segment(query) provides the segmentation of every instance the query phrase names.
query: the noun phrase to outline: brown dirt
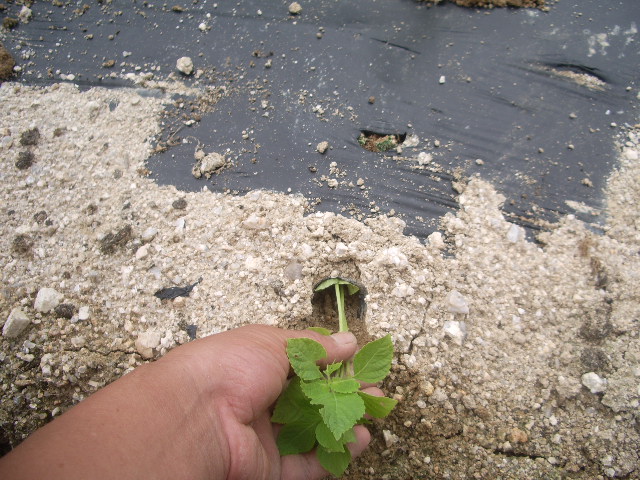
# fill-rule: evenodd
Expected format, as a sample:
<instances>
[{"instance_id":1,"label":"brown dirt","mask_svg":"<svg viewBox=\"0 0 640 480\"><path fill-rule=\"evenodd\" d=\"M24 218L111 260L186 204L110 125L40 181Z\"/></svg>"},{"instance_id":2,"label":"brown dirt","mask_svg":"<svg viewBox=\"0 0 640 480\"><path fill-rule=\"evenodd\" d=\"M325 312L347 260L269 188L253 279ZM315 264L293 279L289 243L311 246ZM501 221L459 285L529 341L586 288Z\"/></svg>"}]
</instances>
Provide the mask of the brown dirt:
<instances>
[{"instance_id":1,"label":"brown dirt","mask_svg":"<svg viewBox=\"0 0 640 480\"><path fill-rule=\"evenodd\" d=\"M13 74L13 69L15 65L15 61L12 56L5 48L1 43L0 45L0 81L9 79Z\"/></svg>"}]
</instances>

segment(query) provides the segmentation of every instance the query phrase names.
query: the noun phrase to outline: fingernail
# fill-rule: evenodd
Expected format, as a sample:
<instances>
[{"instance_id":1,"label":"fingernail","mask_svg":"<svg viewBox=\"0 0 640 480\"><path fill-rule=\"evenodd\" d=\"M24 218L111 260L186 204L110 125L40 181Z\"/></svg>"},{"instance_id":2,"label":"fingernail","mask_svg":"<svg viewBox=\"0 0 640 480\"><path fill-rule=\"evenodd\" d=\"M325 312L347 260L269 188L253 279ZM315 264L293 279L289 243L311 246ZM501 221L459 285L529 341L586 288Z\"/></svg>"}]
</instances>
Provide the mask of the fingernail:
<instances>
[{"instance_id":1,"label":"fingernail","mask_svg":"<svg viewBox=\"0 0 640 480\"><path fill-rule=\"evenodd\" d=\"M331 336L338 345L344 346L348 345L357 344L357 340L353 333L349 332L339 332L331 335Z\"/></svg>"}]
</instances>

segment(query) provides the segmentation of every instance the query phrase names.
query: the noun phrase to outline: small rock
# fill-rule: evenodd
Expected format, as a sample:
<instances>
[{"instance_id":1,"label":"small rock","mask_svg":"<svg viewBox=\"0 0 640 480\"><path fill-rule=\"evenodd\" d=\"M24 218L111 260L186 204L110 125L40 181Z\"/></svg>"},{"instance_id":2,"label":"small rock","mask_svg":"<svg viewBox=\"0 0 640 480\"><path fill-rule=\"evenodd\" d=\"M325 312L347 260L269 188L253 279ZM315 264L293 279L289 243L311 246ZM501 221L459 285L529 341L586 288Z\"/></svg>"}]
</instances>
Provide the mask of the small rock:
<instances>
[{"instance_id":1,"label":"small rock","mask_svg":"<svg viewBox=\"0 0 640 480\"><path fill-rule=\"evenodd\" d=\"M469 305L467 299L461 294L457 290L453 290L447 295L448 311L452 313L469 314Z\"/></svg>"},{"instance_id":2,"label":"small rock","mask_svg":"<svg viewBox=\"0 0 640 480\"><path fill-rule=\"evenodd\" d=\"M424 152L420 152L417 157L419 166L420 165L426 165L431 163L433 159L433 157L430 153Z\"/></svg>"},{"instance_id":3,"label":"small rock","mask_svg":"<svg viewBox=\"0 0 640 480\"><path fill-rule=\"evenodd\" d=\"M375 100L375 96L370 96L368 99L368 103L370 104L374 104L376 99Z\"/></svg>"},{"instance_id":4,"label":"small rock","mask_svg":"<svg viewBox=\"0 0 640 480\"><path fill-rule=\"evenodd\" d=\"M54 308L54 313L59 317L67 319L71 319L74 314L76 309L74 305L66 303L61 303Z\"/></svg>"},{"instance_id":5,"label":"small rock","mask_svg":"<svg viewBox=\"0 0 640 480\"><path fill-rule=\"evenodd\" d=\"M83 347L86 343L86 338L81 336L71 337L71 343L74 347L79 348Z\"/></svg>"},{"instance_id":6,"label":"small rock","mask_svg":"<svg viewBox=\"0 0 640 480\"><path fill-rule=\"evenodd\" d=\"M23 23L26 24L31 20L32 16L32 10L26 6L22 6L22 7L18 15L19 20Z\"/></svg>"},{"instance_id":7,"label":"small rock","mask_svg":"<svg viewBox=\"0 0 640 480\"><path fill-rule=\"evenodd\" d=\"M154 354L153 350L160 345L161 338L161 334L156 331L151 330L140 333L135 342L135 347L138 352L143 358L148 359L152 358Z\"/></svg>"},{"instance_id":8,"label":"small rock","mask_svg":"<svg viewBox=\"0 0 640 480\"><path fill-rule=\"evenodd\" d=\"M428 236L427 239L429 243L429 245L439 250L440 250L444 249L446 245L440 232L434 232Z\"/></svg>"},{"instance_id":9,"label":"small rock","mask_svg":"<svg viewBox=\"0 0 640 480\"><path fill-rule=\"evenodd\" d=\"M39 289L38 293L34 302L34 309L38 311L43 313L47 313L55 309L59 305L63 298L63 295L52 288L45 288L47 287Z\"/></svg>"},{"instance_id":10,"label":"small rock","mask_svg":"<svg viewBox=\"0 0 640 480\"><path fill-rule=\"evenodd\" d=\"M285 268L284 273L287 278L291 281L299 280L303 278L303 274L302 272L303 266L296 260L292 260Z\"/></svg>"},{"instance_id":11,"label":"small rock","mask_svg":"<svg viewBox=\"0 0 640 480\"><path fill-rule=\"evenodd\" d=\"M192 170L193 177L199 178L204 175L206 178L210 178L213 173L224 166L226 162L224 156L214 152L206 155L203 157L196 151L196 159L197 161Z\"/></svg>"},{"instance_id":12,"label":"small rock","mask_svg":"<svg viewBox=\"0 0 640 480\"><path fill-rule=\"evenodd\" d=\"M192 74L194 69L193 60L189 57L180 57L176 62L176 66L177 70L187 76Z\"/></svg>"},{"instance_id":13,"label":"small rock","mask_svg":"<svg viewBox=\"0 0 640 480\"><path fill-rule=\"evenodd\" d=\"M318 144L316 148L319 153L324 154L329 148L329 143L326 141L325 141L318 143Z\"/></svg>"},{"instance_id":14,"label":"small rock","mask_svg":"<svg viewBox=\"0 0 640 480\"><path fill-rule=\"evenodd\" d=\"M335 251L335 255L339 257L346 255L349 253L349 249L347 245L346 246L343 242L339 242L336 244Z\"/></svg>"},{"instance_id":15,"label":"small rock","mask_svg":"<svg viewBox=\"0 0 640 480\"><path fill-rule=\"evenodd\" d=\"M399 298L404 298L412 296L415 292L413 288L409 285L405 284L401 284L394 287L394 288L391 293L395 296Z\"/></svg>"},{"instance_id":16,"label":"small rock","mask_svg":"<svg viewBox=\"0 0 640 480\"><path fill-rule=\"evenodd\" d=\"M270 225L266 218L262 217L258 217L256 214L251 214L248 218L241 223L241 226L246 229L253 230L263 230L269 228Z\"/></svg>"},{"instance_id":17,"label":"small rock","mask_svg":"<svg viewBox=\"0 0 640 480\"><path fill-rule=\"evenodd\" d=\"M149 243L154 239L158 232L158 230L157 229L153 227L149 227L142 233L141 237L141 241L144 243Z\"/></svg>"},{"instance_id":18,"label":"small rock","mask_svg":"<svg viewBox=\"0 0 640 480\"><path fill-rule=\"evenodd\" d=\"M84 306L80 308L78 312L78 319L82 321L87 321L90 317L90 309L88 306Z\"/></svg>"},{"instance_id":19,"label":"small rock","mask_svg":"<svg viewBox=\"0 0 640 480\"><path fill-rule=\"evenodd\" d=\"M594 372L589 372L582 375L581 379L583 385L591 391L591 393L601 393L605 391L607 386L607 380L601 377Z\"/></svg>"},{"instance_id":20,"label":"small rock","mask_svg":"<svg viewBox=\"0 0 640 480\"><path fill-rule=\"evenodd\" d=\"M3 327L2 332L2 336L9 338L14 338L18 336L27 328L30 323L29 317L20 309L16 307L10 313Z\"/></svg>"},{"instance_id":21,"label":"small rock","mask_svg":"<svg viewBox=\"0 0 640 480\"><path fill-rule=\"evenodd\" d=\"M147 257L149 253L149 246L145 244L137 249L135 256L137 260L141 260Z\"/></svg>"},{"instance_id":22,"label":"small rock","mask_svg":"<svg viewBox=\"0 0 640 480\"><path fill-rule=\"evenodd\" d=\"M391 433L391 431L387 430L383 430L383 436L385 443L386 447L389 448L393 445L397 443L399 439L395 434Z\"/></svg>"},{"instance_id":23,"label":"small rock","mask_svg":"<svg viewBox=\"0 0 640 480\"><path fill-rule=\"evenodd\" d=\"M302 9L301 5L297 2L294 2L290 4L288 9L290 14L295 15L297 15L301 13Z\"/></svg>"},{"instance_id":24,"label":"small rock","mask_svg":"<svg viewBox=\"0 0 640 480\"><path fill-rule=\"evenodd\" d=\"M446 78L443 74L442 76L440 76L439 80L439 84L444 84L446 82Z\"/></svg>"},{"instance_id":25,"label":"small rock","mask_svg":"<svg viewBox=\"0 0 640 480\"><path fill-rule=\"evenodd\" d=\"M517 243L518 241L522 241L525 237L525 232L523 228L518 226L514 224L511 224L508 231L506 235L507 240L511 243Z\"/></svg>"},{"instance_id":26,"label":"small rock","mask_svg":"<svg viewBox=\"0 0 640 480\"><path fill-rule=\"evenodd\" d=\"M457 321L446 321L444 324L444 333L453 340L456 344L461 346L464 342L467 335L467 328L465 322Z\"/></svg>"}]
</instances>

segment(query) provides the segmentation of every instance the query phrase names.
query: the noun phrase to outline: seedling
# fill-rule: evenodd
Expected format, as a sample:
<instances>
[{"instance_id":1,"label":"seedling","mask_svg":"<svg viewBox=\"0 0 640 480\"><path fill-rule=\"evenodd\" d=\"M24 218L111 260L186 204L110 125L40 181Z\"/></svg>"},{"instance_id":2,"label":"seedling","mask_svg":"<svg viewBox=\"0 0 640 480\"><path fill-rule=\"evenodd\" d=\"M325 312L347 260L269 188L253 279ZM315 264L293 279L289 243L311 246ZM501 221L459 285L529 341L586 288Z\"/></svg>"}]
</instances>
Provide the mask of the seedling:
<instances>
[{"instance_id":1,"label":"seedling","mask_svg":"<svg viewBox=\"0 0 640 480\"><path fill-rule=\"evenodd\" d=\"M327 357L327 352L320 343L308 338L289 339L287 343L287 356L296 375L277 401L271 421L283 425L276 441L281 455L307 453L315 448L318 459L323 467L332 474L338 477L342 475L352 459L347 444L356 440L354 425L368 423L367 417L385 418L398 402L392 398L372 396L360 390L362 383L376 383L383 380L389 373L393 354L393 344L389 334L364 346L351 360L329 364L322 370L316 363ZM348 331L345 309L345 296L358 293L359 287L349 282L338 278L331 278L322 282L315 288L316 292L333 287L335 291L340 332ZM328 336L331 332L322 328L313 329Z\"/></svg>"}]
</instances>

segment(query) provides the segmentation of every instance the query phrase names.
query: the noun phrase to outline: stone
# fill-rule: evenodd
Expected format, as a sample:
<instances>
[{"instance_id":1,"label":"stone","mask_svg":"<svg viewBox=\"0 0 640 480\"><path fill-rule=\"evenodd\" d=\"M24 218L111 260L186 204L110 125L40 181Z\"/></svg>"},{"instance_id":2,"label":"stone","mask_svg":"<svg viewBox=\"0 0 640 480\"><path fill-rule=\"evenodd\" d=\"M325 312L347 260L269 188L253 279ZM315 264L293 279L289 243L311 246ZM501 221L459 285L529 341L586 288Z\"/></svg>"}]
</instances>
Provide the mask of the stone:
<instances>
[{"instance_id":1,"label":"stone","mask_svg":"<svg viewBox=\"0 0 640 480\"><path fill-rule=\"evenodd\" d=\"M290 14L295 15L297 15L301 13L302 9L301 5L297 2L294 2L290 4L288 9Z\"/></svg>"},{"instance_id":2,"label":"stone","mask_svg":"<svg viewBox=\"0 0 640 480\"><path fill-rule=\"evenodd\" d=\"M391 293L395 296L399 298L404 298L412 296L415 292L413 288L409 285L405 284L401 284L396 286L395 286Z\"/></svg>"},{"instance_id":3,"label":"stone","mask_svg":"<svg viewBox=\"0 0 640 480\"><path fill-rule=\"evenodd\" d=\"M440 250L444 249L446 245L440 232L434 232L427 237L427 238L429 245L436 249Z\"/></svg>"},{"instance_id":4,"label":"stone","mask_svg":"<svg viewBox=\"0 0 640 480\"><path fill-rule=\"evenodd\" d=\"M262 217L258 217L256 214L251 214L248 218L241 223L242 228L250 230L263 230L269 228L270 225L266 218Z\"/></svg>"},{"instance_id":5,"label":"stone","mask_svg":"<svg viewBox=\"0 0 640 480\"><path fill-rule=\"evenodd\" d=\"M25 24L29 23L32 17L32 10L28 7L23 5L18 15L19 20L23 23Z\"/></svg>"},{"instance_id":6,"label":"stone","mask_svg":"<svg viewBox=\"0 0 640 480\"><path fill-rule=\"evenodd\" d=\"M467 335L467 328L465 322L455 321L446 321L444 324L444 333L450 338L458 345L462 345Z\"/></svg>"},{"instance_id":7,"label":"stone","mask_svg":"<svg viewBox=\"0 0 640 480\"><path fill-rule=\"evenodd\" d=\"M158 331L150 330L149 331L141 332L135 342L135 347L137 351L143 358L148 359L152 358L154 355L154 351L160 344L161 339L161 335Z\"/></svg>"},{"instance_id":8,"label":"stone","mask_svg":"<svg viewBox=\"0 0 640 480\"><path fill-rule=\"evenodd\" d=\"M465 314L469 314L469 305L467 299L461 294L456 290L452 290L447 296L448 311L452 313Z\"/></svg>"},{"instance_id":9,"label":"stone","mask_svg":"<svg viewBox=\"0 0 640 480\"><path fill-rule=\"evenodd\" d=\"M393 434L390 430L383 430L383 436L385 443L386 447L389 448L396 443L397 443L399 439L397 435Z\"/></svg>"},{"instance_id":10,"label":"stone","mask_svg":"<svg viewBox=\"0 0 640 480\"><path fill-rule=\"evenodd\" d=\"M303 278L303 265L296 260L292 260L285 268L284 273L286 278L291 281L300 280Z\"/></svg>"},{"instance_id":11,"label":"stone","mask_svg":"<svg viewBox=\"0 0 640 480\"><path fill-rule=\"evenodd\" d=\"M204 175L208 179L217 170L223 167L227 163L223 155L213 152L198 159L192 170L193 177L199 178Z\"/></svg>"},{"instance_id":12,"label":"stone","mask_svg":"<svg viewBox=\"0 0 640 480\"><path fill-rule=\"evenodd\" d=\"M155 237L157 235L158 231L157 229L153 227L149 227L142 233L141 238L140 238L143 243L148 243L152 241Z\"/></svg>"},{"instance_id":13,"label":"stone","mask_svg":"<svg viewBox=\"0 0 640 480\"><path fill-rule=\"evenodd\" d=\"M516 243L525 239L525 232L523 228L518 226L514 224L511 224L508 231L506 235L507 240L511 243Z\"/></svg>"},{"instance_id":14,"label":"stone","mask_svg":"<svg viewBox=\"0 0 640 480\"><path fill-rule=\"evenodd\" d=\"M177 70L187 76L192 74L194 69L193 60L189 57L180 57L176 62L176 66Z\"/></svg>"},{"instance_id":15,"label":"stone","mask_svg":"<svg viewBox=\"0 0 640 480\"><path fill-rule=\"evenodd\" d=\"M431 163L433 159L433 158L432 154L425 152L420 152L417 158L419 166L420 165L426 165Z\"/></svg>"},{"instance_id":16,"label":"stone","mask_svg":"<svg viewBox=\"0 0 640 480\"><path fill-rule=\"evenodd\" d=\"M329 149L329 143L326 141L324 141L317 144L316 150L320 153L323 154Z\"/></svg>"},{"instance_id":17,"label":"stone","mask_svg":"<svg viewBox=\"0 0 640 480\"><path fill-rule=\"evenodd\" d=\"M63 298L63 295L58 292L54 289L45 287L40 289L38 293L34 302L34 309L38 311L43 313L47 313L55 309L59 305Z\"/></svg>"},{"instance_id":18,"label":"stone","mask_svg":"<svg viewBox=\"0 0 640 480\"><path fill-rule=\"evenodd\" d=\"M20 335L28 326L31 322L29 318L21 309L16 307L10 313L3 327L2 332L2 336L9 338L14 338Z\"/></svg>"},{"instance_id":19,"label":"stone","mask_svg":"<svg viewBox=\"0 0 640 480\"><path fill-rule=\"evenodd\" d=\"M84 306L79 308L78 315L78 319L82 321L88 320L90 317L90 309L88 306Z\"/></svg>"},{"instance_id":20,"label":"stone","mask_svg":"<svg viewBox=\"0 0 640 480\"><path fill-rule=\"evenodd\" d=\"M145 244L137 249L135 256L137 260L141 260L145 258L149 255L149 246Z\"/></svg>"},{"instance_id":21,"label":"stone","mask_svg":"<svg viewBox=\"0 0 640 480\"><path fill-rule=\"evenodd\" d=\"M607 380L594 372L589 372L582 375L581 380L583 385L591 391L591 393L601 393L605 391L607 387Z\"/></svg>"}]
</instances>

